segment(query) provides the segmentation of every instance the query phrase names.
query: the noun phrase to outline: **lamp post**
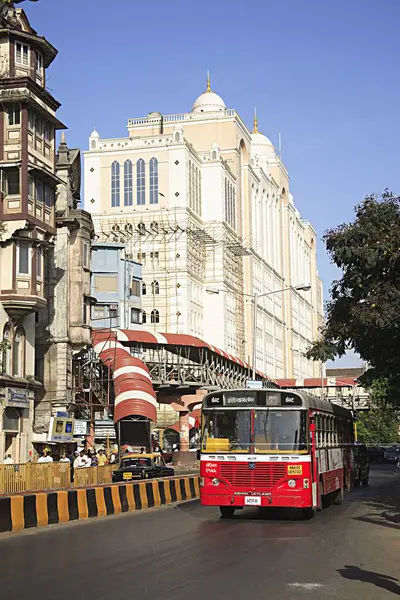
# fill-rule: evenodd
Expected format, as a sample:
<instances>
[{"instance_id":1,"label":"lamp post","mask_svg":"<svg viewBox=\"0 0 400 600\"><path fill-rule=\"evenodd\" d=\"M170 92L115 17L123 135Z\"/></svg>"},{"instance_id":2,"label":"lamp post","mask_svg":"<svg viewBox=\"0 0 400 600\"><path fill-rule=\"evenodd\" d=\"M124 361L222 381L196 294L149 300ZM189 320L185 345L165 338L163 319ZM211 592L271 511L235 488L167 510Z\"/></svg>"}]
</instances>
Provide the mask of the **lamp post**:
<instances>
[{"instance_id":1,"label":"lamp post","mask_svg":"<svg viewBox=\"0 0 400 600\"><path fill-rule=\"evenodd\" d=\"M271 295L284 292L289 290L302 291L309 291L312 285L306 284L296 286L292 286L259 294L256 292L253 294L240 293L236 292L230 292L245 297L251 297L253 300L253 321L252 348L253 352L252 363L252 374L253 380L255 380L256 374L256 344L257 322L258 299ZM217 294L228 290L210 288L206 288L206 292L209 294Z\"/></svg>"}]
</instances>

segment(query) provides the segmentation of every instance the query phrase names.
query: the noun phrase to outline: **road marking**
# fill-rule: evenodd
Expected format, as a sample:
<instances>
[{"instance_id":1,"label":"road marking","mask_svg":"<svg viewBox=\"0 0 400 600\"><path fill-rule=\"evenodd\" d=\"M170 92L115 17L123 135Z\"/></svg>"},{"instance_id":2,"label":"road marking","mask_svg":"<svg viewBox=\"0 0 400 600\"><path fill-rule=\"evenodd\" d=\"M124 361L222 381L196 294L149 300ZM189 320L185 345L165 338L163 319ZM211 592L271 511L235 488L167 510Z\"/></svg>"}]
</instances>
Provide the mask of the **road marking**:
<instances>
[{"instance_id":1,"label":"road marking","mask_svg":"<svg viewBox=\"0 0 400 600\"><path fill-rule=\"evenodd\" d=\"M300 589L303 589L309 591L317 589L323 587L323 584L315 583L291 583L290 582L289 587Z\"/></svg>"}]
</instances>

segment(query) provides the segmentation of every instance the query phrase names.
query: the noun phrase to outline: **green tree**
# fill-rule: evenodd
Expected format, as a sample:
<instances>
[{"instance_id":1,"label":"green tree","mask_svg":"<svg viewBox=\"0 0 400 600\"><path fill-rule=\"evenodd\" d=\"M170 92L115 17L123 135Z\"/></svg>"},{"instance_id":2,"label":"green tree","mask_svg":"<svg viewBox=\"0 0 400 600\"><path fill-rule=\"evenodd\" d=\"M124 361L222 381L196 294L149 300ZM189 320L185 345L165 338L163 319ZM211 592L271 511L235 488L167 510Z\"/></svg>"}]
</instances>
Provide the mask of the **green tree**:
<instances>
[{"instance_id":1,"label":"green tree","mask_svg":"<svg viewBox=\"0 0 400 600\"><path fill-rule=\"evenodd\" d=\"M327 322L320 339L307 352L307 357L315 360L328 359L343 356L347 350L352 349L370 366L361 380L365 386L377 380L384 380L388 399L395 404L400 396L400 198L386 190L381 197L369 196L355 208L355 220L351 223L345 223L325 233L324 241L332 262L342 270L341 278L333 282L330 292L330 299L326 304Z\"/></svg>"},{"instance_id":2,"label":"green tree","mask_svg":"<svg viewBox=\"0 0 400 600\"><path fill-rule=\"evenodd\" d=\"M369 390L372 404L372 408L368 411L362 411L357 413L357 423L358 437L359 441L370 445L391 444L396 443L398 438L399 411L393 409L393 407L388 401L387 384L387 380L381 379L375 381Z\"/></svg>"}]
</instances>

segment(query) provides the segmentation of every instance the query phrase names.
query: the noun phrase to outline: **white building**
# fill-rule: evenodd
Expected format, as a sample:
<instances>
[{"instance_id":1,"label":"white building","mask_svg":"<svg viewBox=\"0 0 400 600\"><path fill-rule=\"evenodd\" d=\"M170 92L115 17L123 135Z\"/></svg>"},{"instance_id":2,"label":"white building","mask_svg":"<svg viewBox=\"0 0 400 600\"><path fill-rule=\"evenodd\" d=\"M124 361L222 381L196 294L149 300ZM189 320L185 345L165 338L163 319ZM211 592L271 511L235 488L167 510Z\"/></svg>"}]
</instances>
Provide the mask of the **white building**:
<instances>
[{"instance_id":1,"label":"white building","mask_svg":"<svg viewBox=\"0 0 400 600\"><path fill-rule=\"evenodd\" d=\"M274 377L297 377L319 375L319 366L307 361L302 354L316 336L322 320L322 285L317 273L316 254L316 234L311 224L300 217L290 193L288 173L270 141L258 131L256 118L252 134L235 110L227 109L221 97L212 92L208 79L206 91L198 97L189 113L170 115L151 113L145 117L130 119L128 123L128 137L102 140L95 130L89 138L89 149L84 156L85 182L85 207L92 213L96 231L102 241L119 241L125 243L129 254L143 263L143 322L155 331L187 333L201 337L210 343L251 362L253 330L253 295L305 284L312 285L309 292L291 290L261 298L258 302L256 345L257 368ZM206 293L210 290L221 290L219 294Z\"/></svg>"}]
</instances>

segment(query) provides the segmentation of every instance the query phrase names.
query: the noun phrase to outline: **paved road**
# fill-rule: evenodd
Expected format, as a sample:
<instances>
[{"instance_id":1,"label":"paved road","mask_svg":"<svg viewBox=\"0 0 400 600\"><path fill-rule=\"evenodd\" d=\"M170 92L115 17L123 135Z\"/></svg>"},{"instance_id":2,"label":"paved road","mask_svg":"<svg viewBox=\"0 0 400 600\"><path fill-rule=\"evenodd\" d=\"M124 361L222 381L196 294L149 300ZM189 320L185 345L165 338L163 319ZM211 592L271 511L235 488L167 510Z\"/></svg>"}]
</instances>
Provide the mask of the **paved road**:
<instances>
[{"instance_id":1,"label":"paved road","mask_svg":"<svg viewBox=\"0 0 400 600\"><path fill-rule=\"evenodd\" d=\"M250 509L237 514L232 521L222 521L215 510L202 508L196 503L48 528L0 538L1 597L16 600L42 599L73 600L79 596L97 600L157 599L190 600L283 600L302 598L354 600L384 600L400 596L400 531L400 472L390 467L379 467L373 473L370 486L350 493L341 507L331 507L310 521L291 521L280 514L262 518Z\"/></svg>"}]
</instances>

